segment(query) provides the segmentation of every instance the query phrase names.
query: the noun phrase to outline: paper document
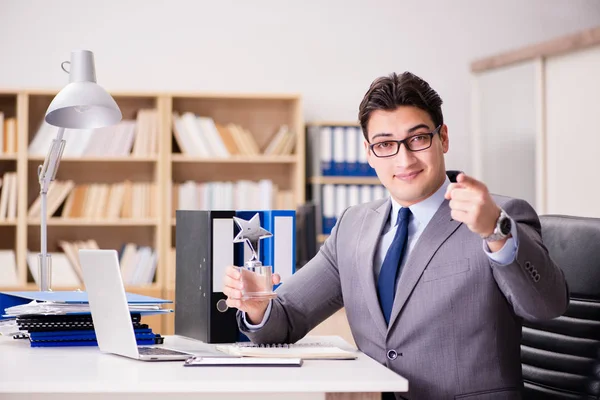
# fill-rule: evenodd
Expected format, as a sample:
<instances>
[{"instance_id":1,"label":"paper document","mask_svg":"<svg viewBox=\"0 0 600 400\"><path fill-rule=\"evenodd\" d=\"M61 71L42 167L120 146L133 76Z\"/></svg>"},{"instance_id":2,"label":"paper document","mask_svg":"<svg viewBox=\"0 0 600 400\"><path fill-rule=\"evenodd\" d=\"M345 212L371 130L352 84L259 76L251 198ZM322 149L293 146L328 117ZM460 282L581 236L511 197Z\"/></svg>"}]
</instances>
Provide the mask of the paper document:
<instances>
[{"instance_id":1,"label":"paper document","mask_svg":"<svg viewBox=\"0 0 600 400\"><path fill-rule=\"evenodd\" d=\"M12 319L8 320L0 321L0 336L11 336L22 333L19 329L19 327L15 319Z\"/></svg>"},{"instance_id":2,"label":"paper document","mask_svg":"<svg viewBox=\"0 0 600 400\"><path fill-rule=\"evenodd\" d=\"M184 366L230 366L228 367L237 366L247 366L258 367L273 366L280 367L284 366L299 367L303 364L303 360L299 358L234 358L204 357L193 357L185 361Z\"/></svg>"},{"instance_id":3,"label":"paper document","mask_svg":"<svg viewBox=\"0 0 600 400\"><path fill-rule=\"evenodd\" d=\"M245 357L272 358L290 358L313 359L328 359L345 360L356 359L357 355L352 352L344 350L334 346L314 344L299 344L259 345L243 343L216 345L217 350L233 355Z\"/></svg>"}]
</instances>

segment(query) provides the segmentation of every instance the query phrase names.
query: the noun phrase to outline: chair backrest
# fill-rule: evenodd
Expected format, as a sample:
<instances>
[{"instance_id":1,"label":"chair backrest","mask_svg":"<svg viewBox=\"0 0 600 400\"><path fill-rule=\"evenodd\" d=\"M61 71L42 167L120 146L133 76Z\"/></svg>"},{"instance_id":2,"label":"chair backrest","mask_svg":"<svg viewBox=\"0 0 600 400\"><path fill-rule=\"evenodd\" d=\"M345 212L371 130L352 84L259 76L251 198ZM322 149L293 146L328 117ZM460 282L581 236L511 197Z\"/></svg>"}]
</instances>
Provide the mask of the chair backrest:
<instances>
[{"instance_id":1,"label":"chair backrest","mask_svg":"<svg viewBox=\"0 0 600 400\"><path fill-rule=\"evenodd\" d=\"M600 399L600 219L554 215L540 216L542 228L542 239L552 258L563 271L569 288L570 296L570 303L565 315L549 321L523 321L523 331L521 351L525 399Z\"/></svg>"}]
</instances>

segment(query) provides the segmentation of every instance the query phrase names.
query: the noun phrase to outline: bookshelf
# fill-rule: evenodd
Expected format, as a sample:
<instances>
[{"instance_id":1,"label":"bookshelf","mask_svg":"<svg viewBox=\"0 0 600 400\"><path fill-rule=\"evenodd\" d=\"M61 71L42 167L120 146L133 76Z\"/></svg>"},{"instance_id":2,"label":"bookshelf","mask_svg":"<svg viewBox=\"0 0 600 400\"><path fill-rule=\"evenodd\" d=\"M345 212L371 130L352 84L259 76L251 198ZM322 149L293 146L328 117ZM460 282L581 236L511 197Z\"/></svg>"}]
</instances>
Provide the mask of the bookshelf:
<instances>
[{"instance_id":1,"label":"bookshelf","mask_svg":"<svg viewBox=\"0 0 600 400\"><path fill-rule=\"evenodd\" d=\"M305 147L301 97L293 94L181 93L111 92L123 114L123 120L137 121L136 140L139 131L148 137L146 151L137 151L135 141L129 154L112 155L70 152L62 157L55 182L71 182L72 188L48 222L48 252L63 252L59 241L72 242L93 239L100 248L122 250L124 244L129 243L150 247L159 253L153 283L143 285L126 285L127 291L174 300L175 258L174 252L176 231L174 211L179 206L172 197L175 185L190 181L199 183L270 179L274 189L285 192L286 206L294 208L305 200ZM15 118L17 150L13 155L0 152L0 177L7 172L17 174L15 218L0 218L0 250L14 250L17 274L17 285L7 285L0 273L0 290L38 290L27 264L28 250L37 255L40 244L40 218L30 211L40 193L36 169L44 160L48 147L39 144L38 151L30 152L30 147L37 135L46 110L57 91L41 90L0 90L0 111L4 118ZM239 154L223 157L212 154L202 156L186 154L179 145L174 130L174 114L190 113L209 118L220 125L234 124L249 133L259 152L254 154ZM132 200L129 214L107 217L108 212L99 207L91 214L66 215L68 196L79 188L90 197L106 196L125 182L149 186L143 198L147 213L140 214L137 209L139 204ZM288 153L264 155L263 153L283 124L296 136L288 136ZM173 333L173 315L144 317L155 331L165 334ZM141 127L140 110L156 110L152 124ZM106 186L104 196L100 190L92 196L90 187L100 184ZM52 287L56 290L70 290L83 289L83 284L64 287Z\"/></svg>"},{"instance_id":2,"label":"bookshelf","mask_svg":"<svg viewBox=\"0 0 600 400\"><path fill-rule=\"evenodd\" d=\"M332 227L340 213L349 206L370 201L385 195L385 190L372 169L368 166L363 146L363 134L358 122L340 121L317 121L307 123L307 171L307 198L317 206L317 242L322 243L326 240Z\"/></svg>"}]
</instances>

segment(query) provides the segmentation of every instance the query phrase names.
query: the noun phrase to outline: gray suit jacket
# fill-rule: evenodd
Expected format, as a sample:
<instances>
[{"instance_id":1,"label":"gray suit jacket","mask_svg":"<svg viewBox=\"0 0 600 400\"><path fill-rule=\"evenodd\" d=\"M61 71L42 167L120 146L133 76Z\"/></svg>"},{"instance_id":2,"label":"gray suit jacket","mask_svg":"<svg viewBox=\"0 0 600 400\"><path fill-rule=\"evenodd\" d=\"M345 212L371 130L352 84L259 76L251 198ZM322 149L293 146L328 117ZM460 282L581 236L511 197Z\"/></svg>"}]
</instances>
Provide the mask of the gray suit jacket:
<instances>
[{"instance_id":1,"label":"gray suit jacket","mask_svg":"<svg viewBox=\"0 0 600 400\"><path fill-rule=\"evenodd\" d=\"M389 326L385 323L378 301L373 266L375 251L391 207L389 199L351 207L343 213L332 233L316 256L278 289L278 296L273 302L271 313L263 328L255 332L248 332L238 312L239 327L255 342L295 342L344 305L356 345L360 350L408 379L410 392L397 394L398 398L425 399L519 399L522 385L520 355L521 319L549 319L562 315L568 304L568 291L562 272L550 258L540 236L540 224L536 212L524 201L494 195L495 200L517 224L519 245L515 261L507 266L495 265L483 251L481 238L470 231L466 225L452 220L448 200L444 201L422 234L406 262L399 279Z\"/></svg>"}]
</instances>

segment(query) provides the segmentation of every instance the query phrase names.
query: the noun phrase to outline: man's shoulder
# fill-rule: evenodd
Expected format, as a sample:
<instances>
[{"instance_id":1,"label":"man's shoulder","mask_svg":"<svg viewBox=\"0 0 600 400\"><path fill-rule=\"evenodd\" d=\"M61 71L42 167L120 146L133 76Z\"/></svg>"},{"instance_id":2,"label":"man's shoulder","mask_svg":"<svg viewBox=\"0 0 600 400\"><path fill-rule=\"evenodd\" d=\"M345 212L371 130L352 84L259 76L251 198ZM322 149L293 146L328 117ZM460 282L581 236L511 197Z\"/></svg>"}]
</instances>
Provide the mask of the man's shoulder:
<instances>
[{"instance_id":1,"label":"man's shoulder","mask_svg":"<svg viewBox=\"0 0 600 400\"><path fill-rule=\"evenodd\" d=\"M348 207L344 215L344 219L349 218L354 218L363 216L363 215L372 211L379 212L384 212L387 208L387 206L390 200L387 196L386 198L376 200L369 202L356 205Z\"/></svg>"}]
</instances>

